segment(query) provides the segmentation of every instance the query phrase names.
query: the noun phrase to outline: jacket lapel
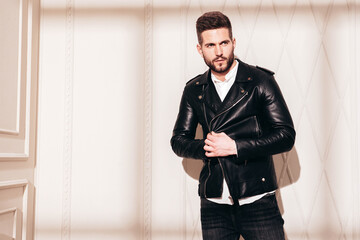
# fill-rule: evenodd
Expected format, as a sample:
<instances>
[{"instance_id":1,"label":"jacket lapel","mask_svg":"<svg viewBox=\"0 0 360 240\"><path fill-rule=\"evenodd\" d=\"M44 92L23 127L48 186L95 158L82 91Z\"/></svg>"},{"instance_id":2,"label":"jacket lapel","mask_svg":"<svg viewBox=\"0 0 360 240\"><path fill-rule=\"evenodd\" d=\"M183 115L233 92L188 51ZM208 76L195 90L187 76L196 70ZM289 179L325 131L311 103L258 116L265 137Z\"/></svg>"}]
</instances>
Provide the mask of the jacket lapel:
<instances>
[{"instance_id":1,"label":"jacket lapel","mask_svg":"<svg viewBox=\"0 0 360 240\"><path fill-rule=\"evenodd\" d=\"M244 88L247 82L251 80L252 80L252 78L249 73L249 71L247 65L239 60L237 60L239 63L235 81L225 98L221 105L217 110L217 113L220 113L233 106L240 99L246 94L246 90Z\"/></svg>"},{"instance_id":2,"label":"jacket lapel","mask_svg":"<svg viewBox=\"0 0 360 240\"><path fill-rule=\"evenodd\" d=\"M202 94L205 105L208 108L212 111L211 117L213 117L217 112L219 108L222 104L221 100L218 95L216 91L215 87L212 81L211 80L211 76L210 71L207 71L200 80L200 84L203 84L203 92Z\"/></svg>"},{"instance_id":3,"label":"jacket lapel","mask_svg":"<svg viewBox=\"0 0 360 240\"><path fill-rule=\"evenodd\" d=\"M206 107L203 111L209 123L214 117L230 108L235 104L242 99L245 94L247 94L246 90L246 86L247 82L251 81L252 77L249 70L247 65L236 58L239 63L238 69L235 81L233 85L230 89L223 102L221 100L217 93L214 85L211 79L211 74L209 70L202 75L197 84L202 85L202 90L201 97L205 107Z\"/></svg>"},{"instance_id":4,"label":"jacket lapel","mask_svg":"<svg viewBox=\"0 0 360 240\"><path fill-rule=\"evenodd\" d=\"M204 100L207 107L211 108L212 111L216 114L222 104L221 100L218 94L212 81L209 81L208 87L206 88L204 96Z\"/></svg>"}]
</instances>

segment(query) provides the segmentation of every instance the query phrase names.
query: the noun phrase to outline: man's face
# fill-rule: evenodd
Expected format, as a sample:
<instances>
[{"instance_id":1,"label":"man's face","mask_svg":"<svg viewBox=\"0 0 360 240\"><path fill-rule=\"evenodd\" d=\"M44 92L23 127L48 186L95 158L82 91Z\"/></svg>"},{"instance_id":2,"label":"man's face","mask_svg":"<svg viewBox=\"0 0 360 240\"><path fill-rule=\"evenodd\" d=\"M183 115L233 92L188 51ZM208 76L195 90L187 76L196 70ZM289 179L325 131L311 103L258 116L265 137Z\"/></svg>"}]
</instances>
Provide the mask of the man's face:
<instances>
[{"instance_id":1,"label":"man's face","mask_svg":"<svg viewBox=\"0 0 360 240\"><path fill-rule=\"evenodd\" d=\"M197 49L200 54L204 59L205 63L209 66L212 71L218 73L227 73L232 65L234 60L234 50L236 43L235 39L231 39L229 34L229 30L226 28L220 28L216 29L207 30L201 33L202 39L203 40L201 45L197 44Z\"/></svg>"}]
</instances>

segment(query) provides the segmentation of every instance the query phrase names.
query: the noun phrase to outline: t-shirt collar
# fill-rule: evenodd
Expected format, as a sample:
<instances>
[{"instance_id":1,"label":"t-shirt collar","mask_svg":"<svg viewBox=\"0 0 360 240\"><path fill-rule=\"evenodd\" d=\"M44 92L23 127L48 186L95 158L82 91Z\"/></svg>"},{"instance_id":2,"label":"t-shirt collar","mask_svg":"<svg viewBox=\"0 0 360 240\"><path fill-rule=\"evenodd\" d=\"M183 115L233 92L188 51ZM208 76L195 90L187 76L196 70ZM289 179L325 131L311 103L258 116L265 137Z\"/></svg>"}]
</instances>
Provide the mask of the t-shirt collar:
<instances>
[{"instance_id":1,"label":"t-shirt collar","mask_svg":"<svg viewBox=\"0 0 360 240\"><path fill-rule=\"evenodd\" d=\"M225 80L223 81L218 80L212 72L211 71L211 76L212 80L216 83L223 83L228 82L233 79L235 79L238 67L239 64L237 60L235 60L236 64L234 68L229 71L225 76Z\"/></svg>"}]
</instances>

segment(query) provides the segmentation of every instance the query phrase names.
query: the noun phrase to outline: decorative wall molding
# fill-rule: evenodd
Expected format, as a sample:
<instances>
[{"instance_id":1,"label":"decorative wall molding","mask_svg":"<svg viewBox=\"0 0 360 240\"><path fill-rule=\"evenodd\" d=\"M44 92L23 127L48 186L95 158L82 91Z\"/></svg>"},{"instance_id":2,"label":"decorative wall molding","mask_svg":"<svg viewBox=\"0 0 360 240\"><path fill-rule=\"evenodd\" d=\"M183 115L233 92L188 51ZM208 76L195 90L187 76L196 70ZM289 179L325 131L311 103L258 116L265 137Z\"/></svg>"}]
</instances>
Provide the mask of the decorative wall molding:
<instances>
[{"instance_id":1,"label":"decorative wall molding","mask_svg":"<svg viewBox=\"0 0 360 240\"><path fill-rule=\"evenodd\" d=\"M22 223L21 214L20 210L17 208L8 208L10 209L1 210L0 212L0 216L11 215L11 217L10 221L12 221L12 235L10 236L0 233L0 239L4 239L19 240L21 239L21 227Z\"/></svg>"},{"instance_id":2,"label":"decorative wall molding","mask_svg":"<svg viewBox=\"0 0 360 240\"><path fill-rule=\"evenodd\" d=\"M74 4L73 0L66 0L66 47L65 58L66 64L65 75L64 110L65 121L64 124L64 144L63 167L63 172L62 213L61 238L63 240L70 240L71 218L71 194L72 172L72 133L73 111L73 68L74 60L73 62L74 34Z\"/></svg>"},{"instance_id":3,"label":"decorative wall molding","mask_svg":"<svg viewBox=\"0 0 360 240\"><path fill-rule=\"evenodd\" d=\"M25 160L29 157L29 153L28 152L26 153L1 153L0 156L0 162L12 161L16 161L21 160L19 161Z\"/></svg>"},{"instance_id":4,"label":"decorative wall molding","mask_svg":"<svg viewBox=\"0 0 360 240\"><path fill-rule=\"evenodd\" d=\"M4 181L0 182L0 190L8 189L11 188L24 187L28 185L28 181L25 179L22 179L18 180Z\"/></svg>"},{"instance_id":5,"label":"decorative wall molding","mask_svg":"<svg viewBox=\"0 0 360 240\"><path fill-rule=\"evenodd\" d=\"M20 206L16 206L9 208L3 209L0 211L0 215L5 214L7 214L13 212L14 214L14 224L13 235L11 239L18 240L22 239L25 240L27 235L27 226L29 198L29 184L28 180L24 179L18 179L20 180L16 180L6 181L0 182L0 191L17 188L23 188L22 205L22 212L18 207ZM0 237L2 237L1 234Z\"/></svg>"},{"instance_id":6,"label":"decorative wall molding","mask_svg":"<svg viewBox=\"0 0 360 240\"><path fill-rule=\"evenodd\" d=\"M182 45L180 46L182 50L183 54L181 54L181 62L180 60L181 68L180 66L181 72L178 74L182 75L180 83L179 81L180 86L182 86L184 81L185 78L186 80L186 70L187 50L186 52L187 46L187 22L188 10L190 6L191 1L187 0L182 0L181 15L181 41ZM181 204L181 210L183 214L182 217L182 235L185 236L187 235L187 218L188 212L187 211L188 206L187 199L187 178L186 174L183 174L182 184L183 198L182 200L183 204Z\"/></svg>"},{"instance_id":7,"label":"decorative wall molding","mask_svg":"<svg viewBox=\"0 0 360 240\"><path fill-rule=\"evenodd\" d=\"M16 116L13 123L12 122L12 127L8 126L0 126L0 134L4 134L15 135L19 134L20 124L20 113L21 85L23 81L22 76L25 69L26 71L26 66L23 66L23 59L27 57L24 55L24 45L26 49L26 29L28 19L27 18L27 0L19 0L18 19L18 36L17 57L18 61L17 62L17 70L16 93L14 94L16 97L15 106L16 110L15 112ZM12 82L16 79L4 79L4 81L8 81ZM9 91L13 91L13 89L6 89ZM4 100L10 100L9 98ZM15 103L10 103L13 104ZM14 116L9 116L12 117Z\"/></svg>"},{"instance_id":8,"label":"decorative wall molding","mask_svg":"<svg viewBox=\"0 0 360 240\"><path fill-rule=\"evenodd\" d=\"M6 152L4 151L0 152L0 161L22 160L29 157L29 143L30 121L31 89L32 82L31 75L31 51L32 53L31 44L33 35L32 26L32 10L30 2L32 0L20 0L19 7L19 24L18 65L16 97L17 98L16 109L17 116L15 126L17 126L13 129L0 128L0 138L7 139L5 138L17 139L16 144L19 144L23 151L15 152Z\"/></svg>"},{"instance_id":9,"label":"decorative wall molding","mask_svg":"<svg viewBox=\"0 0 360 240\"><path fill-rule=\"evenodd\" d=\"M358 94L360 90L360 86L359 82L360 76L359 64L360 50L360 46L359 42L360 38L360 14L359 10L360 0L353 0L352 4L353 14L353 20L354 28L353 41L352 43L355 51L353 53L353 63L354 78L352 92L353 97L352 102L355 105L354 110L354 130L355 136L353 140L353 145L354 153L353 151L354 159L353 157L354 180L353 190L354 196L354 205L353 234L354 240L360 236L360 194L359 190L360 182L360 166L359 162L360 158L359 146L360 142L360 111L358 105L360 101L360 95Z\"/></svg>"},{"instance_id":10,"label":"decorative wall molding","mask_svg":"<svg viewBox=\"0 0 360 240\"><path fill-rule=\"evenodd\" d=\"M143 225L144 227L143 232L144 236L143 239L147 240L151 240L151 230L152 202L152 101L152 85L153 77L152 79L153 67L153 51L152 53L153 44L152 40L153 36L153 5L152 0L145 0L145 100L145 106L144 129L145 133L144 150L144 197L143 208L144 214Z\"/></svg>"}]
</instances>

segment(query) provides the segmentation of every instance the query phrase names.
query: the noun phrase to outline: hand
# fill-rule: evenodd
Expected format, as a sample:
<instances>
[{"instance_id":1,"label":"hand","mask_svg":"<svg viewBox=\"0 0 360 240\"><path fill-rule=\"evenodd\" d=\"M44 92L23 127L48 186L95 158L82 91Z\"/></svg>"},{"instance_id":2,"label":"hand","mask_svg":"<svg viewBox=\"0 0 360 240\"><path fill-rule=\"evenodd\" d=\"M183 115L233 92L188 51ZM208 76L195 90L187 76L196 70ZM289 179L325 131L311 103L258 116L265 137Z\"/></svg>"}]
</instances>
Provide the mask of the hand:
<instances>
[{"instance_id":1,"label":"hand","mask_svg":"<svg viewBox=\"0 0 360 240\"><path fill-rule=\"evenodd\" d=\"M204 150L206 151L205 155L208 157L219 157L224 156L235 155L237 154L237 150L235 141L229 137L229 136L222 132L220 133L218 133L212 132L208 134L206 139L205 142Z\"/></svg>"}]
</instances>

